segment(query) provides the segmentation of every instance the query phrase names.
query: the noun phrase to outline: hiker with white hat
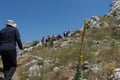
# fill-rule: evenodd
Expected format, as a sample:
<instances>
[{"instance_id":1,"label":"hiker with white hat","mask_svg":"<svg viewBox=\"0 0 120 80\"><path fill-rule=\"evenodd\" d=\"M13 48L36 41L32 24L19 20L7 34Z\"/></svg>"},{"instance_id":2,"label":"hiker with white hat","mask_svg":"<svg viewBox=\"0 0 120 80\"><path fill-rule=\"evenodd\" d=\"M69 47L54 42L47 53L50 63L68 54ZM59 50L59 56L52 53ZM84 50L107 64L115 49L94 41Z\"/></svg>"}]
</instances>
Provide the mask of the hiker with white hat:
<instances>
[{"instance_id":1,"label":"hiker with white hat","mask_svg":"<svg viewBox=\"0 0 120 80\"><path fill-rule=\"evenodd\" d=\"M12 75L13 76L17 66L17 58L16 43L17 43L20 49L23 50L22 42L21 41L19 32L17 28L16 27L16 23L12 20L8 20L6 23L6 27L1 30L0 33L0 53L2 58L3 68L4 76L5 80L10 80L12 79Z\"/></svg>"}]
</instances>

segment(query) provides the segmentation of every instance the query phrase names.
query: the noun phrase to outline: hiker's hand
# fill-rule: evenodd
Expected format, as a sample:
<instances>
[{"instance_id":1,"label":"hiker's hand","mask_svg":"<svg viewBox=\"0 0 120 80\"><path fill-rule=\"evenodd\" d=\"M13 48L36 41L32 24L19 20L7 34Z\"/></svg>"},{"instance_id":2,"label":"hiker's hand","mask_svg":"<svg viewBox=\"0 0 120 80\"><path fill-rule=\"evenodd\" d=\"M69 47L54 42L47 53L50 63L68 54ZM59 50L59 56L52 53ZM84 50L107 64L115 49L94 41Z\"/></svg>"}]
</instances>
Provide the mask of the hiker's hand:
<instances>
[{"instance_id":1,"label":"hiker's hand","mask_svg":"<svg viewBox=\"0 0 120 80\"><path fill-rule=\"evenodd\" d=\"M19 53L20 57L23 53L23 50L20 50Z\"/></svg>"}]
</instances>

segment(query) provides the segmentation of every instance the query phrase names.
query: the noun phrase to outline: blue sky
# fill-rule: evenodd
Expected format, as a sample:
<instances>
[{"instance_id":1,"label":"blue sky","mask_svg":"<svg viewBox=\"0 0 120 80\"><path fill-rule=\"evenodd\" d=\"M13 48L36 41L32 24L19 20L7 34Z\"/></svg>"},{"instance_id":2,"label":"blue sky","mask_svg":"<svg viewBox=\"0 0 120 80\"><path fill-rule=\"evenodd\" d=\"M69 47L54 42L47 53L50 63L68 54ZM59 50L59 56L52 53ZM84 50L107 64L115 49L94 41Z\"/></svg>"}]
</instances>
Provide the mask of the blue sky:
<instances>
[{"instance_id":1,"label":"blue sky","mask_svg":"<svg viewBox=\"0 0 120 80\"><path fill-rule=\"evenodd\" d=\"M58 35L56 34L61 34L61 36L63 32L67 30L75 30L80 29L83 24L84 20L89 18L92 16L102 16L108 13L110 9L110 6L109 6L112 2L114 0L0 0L0 28L1 30L4 26L5 28L5 22L10 19L11 19L15 21L20 32L22 41L37 40L41 39L43 36L46 37L49 35L53 34Z\"/></svg>"}]
</instances>

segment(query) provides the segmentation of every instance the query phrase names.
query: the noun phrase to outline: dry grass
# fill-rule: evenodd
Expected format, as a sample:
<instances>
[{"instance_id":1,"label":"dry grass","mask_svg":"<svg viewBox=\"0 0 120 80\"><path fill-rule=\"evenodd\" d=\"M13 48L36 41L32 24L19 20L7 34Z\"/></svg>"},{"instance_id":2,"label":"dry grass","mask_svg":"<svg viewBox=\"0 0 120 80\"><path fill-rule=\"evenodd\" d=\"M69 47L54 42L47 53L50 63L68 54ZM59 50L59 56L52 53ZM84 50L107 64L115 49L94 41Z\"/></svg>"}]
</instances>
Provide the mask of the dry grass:
<instances>
[{"instance_id":1,"label":"dry grass","mask_svg":"<svg viewBox=\"0 0 120 80\"><path fill-rule=\"evenodd\" d=\"M100 80L106 80L100 76L101 75L106 76L110 76L112 72L115 68L120 67L120 47L113 45L114 44L110 41L113 39L114 39L118 42L120 42L119 39L120 41L119 37L115 38L114 38L112 34L116 31L114 31L109 27L104 27L100 28L92 28L88 30L87 31L86 38L84 42L83 49L83 59L87 61L89 61L90 65L95 64L102 64L102 66L103 72L93 73L95 72L90 71L86 74L85 72L84 76L90 80L94 80L96 78ZM44 80L54 80L52 79L61 80L68 80L69 76L70 76L68 72L63 72L66 70L64 69L61 71L56 73L52 71L55 66L65 66L64 67L68 66L69 63L74 63L75 65L77 61L78 62L80 51L80 43L78 43L72 42L69 46L61 48L60 48L57 50L53 50L53 48L48 46L49 47L38 47L33 49L32 51L25 53L26 54L26 59L21 59L23 63L21 63L22 65L30 61L29 57L27 57L27 55L32 55L41 57L45 59L54 59L58 58L61 60L56 64L54 64L54 66L50 66L52 67L42 69L42 72L43 74L41 78L35 77L36 80L40 80L38 79ZM24 68L19 67L20 74L18 75L22 75L21 80L25 80L27 78L28 72L27 74L28 68ZM94 40L103 41L104 39L108 39L106 40L108 41L103 44L99 44L99 46L96 46L95 42L94 44ZM76 38L75 34L74 36L70 38ZM101 19L102 22L105 19ZM98 53L96 56L95 53L98 52ZM33 78L29 79L32 80ZM41 61L40 64L42 64ZM107 80L107 77L106 78L106 79ZM118 36L118 33L117 34ZM115 35L116 37L116 34Z\"/></svg>"}]
</instances>

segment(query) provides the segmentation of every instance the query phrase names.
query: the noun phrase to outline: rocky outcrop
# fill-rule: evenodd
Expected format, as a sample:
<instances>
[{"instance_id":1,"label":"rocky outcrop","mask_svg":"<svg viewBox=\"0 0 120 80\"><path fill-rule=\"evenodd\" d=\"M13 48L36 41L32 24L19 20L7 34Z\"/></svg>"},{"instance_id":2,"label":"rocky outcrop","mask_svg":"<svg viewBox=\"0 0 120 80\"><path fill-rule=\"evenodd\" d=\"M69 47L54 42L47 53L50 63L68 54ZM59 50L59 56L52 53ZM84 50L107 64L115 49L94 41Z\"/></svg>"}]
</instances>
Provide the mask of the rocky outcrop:
<instances>
[{"instance_id":1,"label":"rocky outcrop","mask_svg":"<svg viewBox=\"0 0 120 80\"><path fill-rule=\"evenodd\" d=\"M117 9L120 9L120 0L113 0L113 4L112 2L111 7L110 13L111 13Z\"/></svg>"},{"instance_id":2,"label":"rocky outcrop","mask_svg":"<svg viewBox=\"0 0 120 80\"><path fill-rule=\"evenodd\" d=\"M111 4L111 8L109 13L107 14L110 15L114 16L116 20L120 20L120 0L113 0L113 3Z\"/></svg>"}]
</instances>

